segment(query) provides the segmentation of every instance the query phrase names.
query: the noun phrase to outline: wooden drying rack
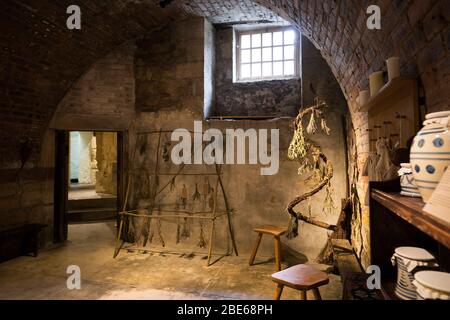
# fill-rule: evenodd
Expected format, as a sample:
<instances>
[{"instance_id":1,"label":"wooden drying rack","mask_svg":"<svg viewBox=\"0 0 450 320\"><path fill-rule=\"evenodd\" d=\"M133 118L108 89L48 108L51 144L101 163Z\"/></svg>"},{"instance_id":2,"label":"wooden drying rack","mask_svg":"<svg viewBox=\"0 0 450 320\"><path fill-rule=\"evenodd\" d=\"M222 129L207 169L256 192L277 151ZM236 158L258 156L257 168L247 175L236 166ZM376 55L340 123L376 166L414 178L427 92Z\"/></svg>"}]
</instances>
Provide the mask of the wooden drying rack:
<instances>
[{"instance_id":1,"label":"wooden drying rack","mask_svg":"<svg viewBox=\"0 0 450 320\"><path fill-rule=\"evenodd\" d=\"M207 267L218 261L225 256L231 255L234 252L238 257L238 254L231 217L235 210L230 208L221 176L222 176L221 165L215 164L215 173L183 173L183 169L187 166L182 164L176 173L159 173L159 165L161 142L161 137L163 133L171 133L172 131L159 130L159 131L138 132L137 135L149 135L158 134L158 145L156 155L155 176L174 176L171 180L163 186L157 191L155 190L152 196L153 200L153 207L148 210L150 208L144 208L127 210L130 188L133 176L130 169L128 171L128 178L125 199L122 211L119 214L120 222L116 237L116 241L114 254L114 258L117 257L125 242L122 238L122 234L126 218L139 218L148 219L146 225L150 228L150 222L154 219L177 219L181 218L210 220L209 239L207 261ZM194 212L187 210L167 210L155 209L155 203L156 197L166 189L174 178L178 176L209 176L217 176L213 197L214 203L212 211L198 211ZM215 221L222 217L226 217L228 224L228 232L232 245L231 253L230 250L229 241L227 241L227 252L211 263L212 256L214 255L213 250L213 243L215 227ZM217 207L218 187L220 186L222 193L226 210L218 212ZM145 248L147 241L147 237L144 241L144 248L127 248L127 250L134 251L157 252ZM137 138L136 143L132 158L132 163L134 163L137 147ZM140 212L145 210L150 211L150 214L140 214ZM164 212L171 214L160 214Z\"/></svg>"}]
</instances>

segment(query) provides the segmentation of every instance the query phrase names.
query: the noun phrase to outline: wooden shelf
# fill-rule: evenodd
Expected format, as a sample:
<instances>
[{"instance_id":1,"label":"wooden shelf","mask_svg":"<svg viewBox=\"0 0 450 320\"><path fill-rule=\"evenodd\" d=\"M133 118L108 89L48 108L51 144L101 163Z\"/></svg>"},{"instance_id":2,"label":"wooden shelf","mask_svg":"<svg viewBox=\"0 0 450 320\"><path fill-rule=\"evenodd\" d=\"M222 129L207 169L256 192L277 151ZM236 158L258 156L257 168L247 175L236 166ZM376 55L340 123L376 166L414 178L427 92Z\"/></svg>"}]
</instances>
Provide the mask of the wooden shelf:
<instances>
[{"instance_id":1,"label":"wooden shelf","mask_svg":"<svg viewBox=\"0 0 450 320\"><path fill-rule=\"evenodd\" d=\"M385 192L375 189L373 189L370 196L376 201L410 224L417 228L448 248L450 248L450 225L428 214L422 209L424 204L420 198L414 198L402 196L398 193Z\"/></svg>"},{"instance_id":2,"label":"wooden shelf","mask_svg":"<svg viewBox=\"0 0 450 320\"><path fill-rule=\"evenodd\" d=\"M395 100L400 97L409 95L413 92L417 92L417 81L416 77L410 76L408 77L399 77L392 80L385 84L376 95L370 98L369 101L361 108L365 111L373 111L386 105L387 104L391 104L393 100Z\"/></svg>"}]
</instances>

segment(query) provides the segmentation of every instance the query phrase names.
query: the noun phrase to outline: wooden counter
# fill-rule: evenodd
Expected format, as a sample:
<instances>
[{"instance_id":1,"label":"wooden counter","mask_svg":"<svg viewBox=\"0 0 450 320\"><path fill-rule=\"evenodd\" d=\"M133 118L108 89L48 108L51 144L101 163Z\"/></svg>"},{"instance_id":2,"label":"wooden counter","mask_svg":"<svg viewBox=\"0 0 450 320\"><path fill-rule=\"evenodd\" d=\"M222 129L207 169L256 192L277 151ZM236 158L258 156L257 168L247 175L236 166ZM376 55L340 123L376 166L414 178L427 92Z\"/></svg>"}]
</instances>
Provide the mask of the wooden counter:
<instances>
[{"instance_id":1,"label":"wooden counter","mask_svg":"<svg viewBox=\"0 0 450 320\"><path fill-rule=\"evenodd\" d=\"M384 192L376 189L371 191L371 197L376 201L388 208L395 214L404 220L417 228L448 248L450 248L450 224L449 224L434 217L423 211L424 202L419 198L406 197L401 195L398 193L392 193Z\"/></svg>"}]
</instances>

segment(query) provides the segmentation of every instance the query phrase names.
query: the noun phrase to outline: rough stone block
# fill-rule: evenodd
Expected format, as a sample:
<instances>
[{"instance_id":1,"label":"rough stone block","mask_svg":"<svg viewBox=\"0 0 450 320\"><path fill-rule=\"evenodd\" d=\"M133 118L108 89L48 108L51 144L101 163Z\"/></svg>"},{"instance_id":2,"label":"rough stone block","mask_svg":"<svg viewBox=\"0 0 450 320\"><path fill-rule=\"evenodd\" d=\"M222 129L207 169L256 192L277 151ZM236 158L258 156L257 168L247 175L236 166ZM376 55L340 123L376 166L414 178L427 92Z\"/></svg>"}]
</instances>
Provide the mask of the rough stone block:
<instances>
[{"instance_id":1,"label":"rough stone block","mask_svg":"<svg viewBox=\"0 0 450 320\"><path fill-rule=\"evenodd\" d=\"M448 26L450 19L449 5L448 1L442 0L435 5L432 9L425 17L423 21L423 29L427 40L431 40L437 34L447 26Z\"/></svg>"}]
</instances>

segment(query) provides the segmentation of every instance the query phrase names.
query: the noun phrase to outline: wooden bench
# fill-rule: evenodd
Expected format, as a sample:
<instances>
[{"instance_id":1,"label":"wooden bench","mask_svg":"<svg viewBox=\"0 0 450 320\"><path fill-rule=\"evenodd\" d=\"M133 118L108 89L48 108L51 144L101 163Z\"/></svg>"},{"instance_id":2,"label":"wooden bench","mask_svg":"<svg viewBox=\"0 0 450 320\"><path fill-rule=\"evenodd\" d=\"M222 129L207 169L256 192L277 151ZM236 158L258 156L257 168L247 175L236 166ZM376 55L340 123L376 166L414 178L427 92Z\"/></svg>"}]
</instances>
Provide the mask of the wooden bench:
<instances>
[{"instance_id":1,"label":"wooden bench","mask_svg":"<svg viewBox=\"0 0 450 320\"><path fill-rule=\"evenodd\" d=\"M281 253L281 248L280 237L286 233L287 229L286 227L268 226L259 227L254 229L253 231L258 233L257 239L253 251L249 260L249 265L252 266L253 264L259 247L263 234L268 234L274 236L274 248L275 254L276 270L281 270L281 262L282 258Z\"/></svg>"},{"instance_id":2,"label":"wooden bench","mask_svg":"<svg viewBox=\"0 0 450 320\"><path fill-rule=\"evenodd\" d=\"M24 225L14 226L9 228L0 230L0 263L17 257L23 255L27 255L31 253L36 258L38 254L39 234L42 229L47 226L43 224L26 224Z\"/></svg>"}]
</instances>

